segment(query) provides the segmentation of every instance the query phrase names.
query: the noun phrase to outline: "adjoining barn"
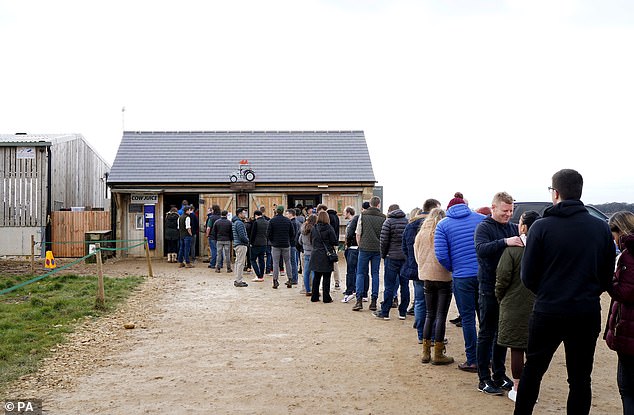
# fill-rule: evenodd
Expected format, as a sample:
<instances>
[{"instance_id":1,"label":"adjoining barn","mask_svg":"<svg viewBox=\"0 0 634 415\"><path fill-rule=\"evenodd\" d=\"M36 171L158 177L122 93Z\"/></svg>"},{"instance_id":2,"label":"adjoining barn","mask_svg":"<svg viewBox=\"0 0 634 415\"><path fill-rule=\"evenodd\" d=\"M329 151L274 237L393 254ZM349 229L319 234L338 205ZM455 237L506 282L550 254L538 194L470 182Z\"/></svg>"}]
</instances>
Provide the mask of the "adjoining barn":
<instances>
[{"instance_id":1,"label":"adjoining barn","mask_svg":"<svg viewBox=\"0 0 634 415\"><path fill-rule=\"evenodd\" d=\"M136 132L124 132L108 181L113 197L113 213L117 239L132 240L148 237L154 257L164 257L164 217L172 205L180 208L182 200L186 200L195 206L203 229L207 211L214 203L234 214L237 208L247 208L250 216L263 205L268 216L272 216L275 206L315 206L322 202L340 214L342 230L346 225L342 215L345 207L349 204L359 211L363 201L372 197L376 182L367 145L363 131L264 131ZM207 242L204 237L198 239L199 252L206 252ZM140 247L130 251L132 255L143 255ZM244 174L250 168L255 175Z\"/></svg>"},{"instance_id":2,"label":"adjoining barn","mask_svg":"<svg viewBox=\"0 0 634 415\"><path fill-rule=\"evenodd\" d=\"M54 211L77 209L86 209L109 210L110 203L106 181L110 167L80 134L0 134L0 255L31 255L31 235L35 235L36 242L41 242L42 251L46 242L51 242L52 222L51 218Z\"/></svg>"}]
</instances>

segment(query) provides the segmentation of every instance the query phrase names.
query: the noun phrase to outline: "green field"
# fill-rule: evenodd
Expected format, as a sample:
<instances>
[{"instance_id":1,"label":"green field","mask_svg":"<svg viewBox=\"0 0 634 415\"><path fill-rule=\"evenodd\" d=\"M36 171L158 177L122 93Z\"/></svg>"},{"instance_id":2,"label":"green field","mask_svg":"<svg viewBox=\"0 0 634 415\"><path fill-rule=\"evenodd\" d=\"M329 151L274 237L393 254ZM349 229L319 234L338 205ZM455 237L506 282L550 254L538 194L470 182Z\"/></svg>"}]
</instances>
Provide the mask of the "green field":
<instances>
[{"instance_id":1,"label":"green field","mask_svg":"<svg viewBox=\"0 0 634 415\"><path fill-rule=\"evenodd\" d=\"M143 281L143 277L104 278L106 302L105 309L97 309L96 304L97 276L60 275L52 276L0 296L0 392L4 391L8 383L37 369L39 362L50 353L50 349L56 345L65 341L66 334L72 332L78 324L88 316L95 318L111 311L135 290L138 285ZM31 276L0 276L0 290L14 286L19 283L28 280Z\"/></svg>"}]
</instances>

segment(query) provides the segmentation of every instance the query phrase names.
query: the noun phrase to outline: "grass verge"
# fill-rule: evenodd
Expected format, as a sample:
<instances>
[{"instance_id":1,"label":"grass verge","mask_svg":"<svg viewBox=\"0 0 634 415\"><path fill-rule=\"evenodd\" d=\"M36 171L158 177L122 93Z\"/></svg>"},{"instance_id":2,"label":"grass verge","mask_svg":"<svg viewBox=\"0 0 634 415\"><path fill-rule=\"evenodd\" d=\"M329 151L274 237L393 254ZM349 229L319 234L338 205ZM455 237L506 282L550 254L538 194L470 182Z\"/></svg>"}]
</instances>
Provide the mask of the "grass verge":
<instances>
[{"instance_id":1,"label":"grass verge","mask_svg":"<svg viewBox=\"0 0 634 415\"><path fill-rule=\"evenodd\" d=\"M65 335L73 331L77 325L87 316L97 317L111 311L133 292L135 288L143 281L143 277L104 278L106 301L105 309L96 308L97 276L60 275L48 277L7 294L0 296L0 391L4 391L9 382L36 370L41 360L49 354L52 347L65 341ZM29 280L31 276L0 276L0 290L11 287L23 281Z\"/></svg>"}]
</instances>

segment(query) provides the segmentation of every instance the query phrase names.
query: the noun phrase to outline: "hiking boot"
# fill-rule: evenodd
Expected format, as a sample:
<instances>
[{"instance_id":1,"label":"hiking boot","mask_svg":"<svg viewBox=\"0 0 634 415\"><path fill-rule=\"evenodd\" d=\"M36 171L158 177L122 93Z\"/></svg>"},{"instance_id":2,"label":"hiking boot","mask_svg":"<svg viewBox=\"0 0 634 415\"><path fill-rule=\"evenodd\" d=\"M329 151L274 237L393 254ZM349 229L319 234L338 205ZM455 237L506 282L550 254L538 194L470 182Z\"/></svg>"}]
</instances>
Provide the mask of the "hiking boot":
<instances>
[{"instance_id":1,"label":"hiking boot","mask_svg":"<svg viewBox=\"0 0 634 415\"><path fill-rule=\"evenodd\" d=\"M237 287L246 287L249 285L246 282L242 281L239 282L235 281L234 282L234 286Z\"/></svg>"},{"instance_id":2,"label":"hiking boot","mask_svg":"<svg viewBox=\"0 0 634 415\"><path fill-rule=\"evenodd\" d=\"M430 362L431 360L431 347L432 343L431 340L422 339L423 350L421 358L421 363L425 364Z\"/></svg>"},{"instance_id":3,"label":"hiking boot","mask_svg":"<svg viewBox=\"0 0 634 415\"><path fill-rule=\"evenodd\" d=\"M377 300L376 298L372 298L369 308L369 310L374 311L378 310L377 309Z\"/></svg>"},{"instance_id":4,"label":"hiking boot","mask_svg":"<svg viewBox=\"0 0 634 415\"><path fill-rule=\"evenodd\" d=\"M497 379L493 379L493 384L497 387L503 390L509 391L513 388L514 384L512 380L505 375L500 379L496 380Z\"/></svg>"},{"instance_id":5,"label":"hiking boot","mask_svg":"<svg viewBox=\"0 0 634 415\"><path fill-rule=\"evenodd\" d=\"M439 342L434 345L434 352L431 358L431 365L445 365L453 363L454 361L453 357L445 356L445 347L443 343Z\"/></svg>"},{"instance_id":6,"label":"hiking boot","mask_svg":"<svg viewBox=\"0 0 634 415\"><path fill-rule=\"evenodd\" d=\"M359 311L363 309L363 305L361 300L357 299L356 303L355 304L352 309L352 311Z\"/></svg>"},{"instance_id":7,"label":"hiking boot","mask_svg":"<svg viewBox=\"0 0 634 415\"><path fill-rule=\"evenodd\" d=\"M503 395L503 391L499 388L493 384L494 383L490 380L486 380L484 381L480 381L478 385L478 390L486 394L496 396Z\"/></svg>"}]
</instances>

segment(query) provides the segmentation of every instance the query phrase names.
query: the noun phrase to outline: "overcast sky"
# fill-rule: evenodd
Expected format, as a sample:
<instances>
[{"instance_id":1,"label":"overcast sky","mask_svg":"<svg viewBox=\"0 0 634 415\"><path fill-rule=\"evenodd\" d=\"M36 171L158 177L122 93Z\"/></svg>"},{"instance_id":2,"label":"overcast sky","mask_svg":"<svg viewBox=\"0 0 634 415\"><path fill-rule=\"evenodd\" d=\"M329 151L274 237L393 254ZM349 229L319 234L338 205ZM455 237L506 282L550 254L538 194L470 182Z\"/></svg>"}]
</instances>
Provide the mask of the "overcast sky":
<instances>
[{"instance_id":1,"label":"overcast sky","mask_svg":"<svg viewBox=\"0 0 634 415\"><path fill-rule=\"evenodd\" d=\"M548 200L551 174L562 168L576 168L585 178L584 203L634 202L633 136L634 128L634 2L603 0L442 0L184 1L0 1L0 133L81 133L109 163L113 163L124 126L126 130L364 130L378 183L384 186L385 204L398 203L407 211L433 196L445 204L457 190L463 192L473 208L489 204L494 193L505 189L518 200ZM297 157L310 157L310 149L297 148ZM204 163L204 154L192 154L192 163Z\"/></svg>"}]
</instances>

